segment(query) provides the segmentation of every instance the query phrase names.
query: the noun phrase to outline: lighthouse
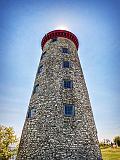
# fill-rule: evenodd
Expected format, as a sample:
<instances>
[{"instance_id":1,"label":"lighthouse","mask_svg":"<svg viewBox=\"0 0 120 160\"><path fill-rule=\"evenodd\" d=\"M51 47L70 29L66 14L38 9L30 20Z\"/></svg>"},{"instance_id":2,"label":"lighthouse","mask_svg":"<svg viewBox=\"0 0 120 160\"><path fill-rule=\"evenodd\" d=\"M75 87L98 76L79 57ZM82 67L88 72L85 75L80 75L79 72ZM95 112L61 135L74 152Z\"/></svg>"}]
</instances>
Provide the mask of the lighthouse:
<instances>
[{"instance_id":1,"label":"lighthouse","mask_svg":"<svg viewBox=\"0 0 120 160\"><path fill-rule=\"evenodd\" d=\"M69 31L63 30L55 30L46 34L43 38L41 43L42 51L32 93L30 100L22 133L19 147L18 151L17 160L100 160L102 159L100 150L98 142L97 132L94 120L93 114L87 89L83 73L78 55L79 42L77 38L74 34Z\"/></svg>"}]
</instances>

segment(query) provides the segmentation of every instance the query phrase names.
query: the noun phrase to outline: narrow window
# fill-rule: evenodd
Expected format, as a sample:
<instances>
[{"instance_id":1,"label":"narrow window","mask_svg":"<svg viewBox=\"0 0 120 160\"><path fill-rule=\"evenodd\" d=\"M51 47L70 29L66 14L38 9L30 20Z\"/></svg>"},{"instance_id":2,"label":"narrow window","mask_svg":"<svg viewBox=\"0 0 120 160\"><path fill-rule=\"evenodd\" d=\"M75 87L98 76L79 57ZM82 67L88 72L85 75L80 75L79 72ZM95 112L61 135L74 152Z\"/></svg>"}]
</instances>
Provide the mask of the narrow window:
<instances>
[{"instance_id":1,"label":"narrow window","mask_svg":"<svg viewBox=\"0 0 120 160\"><path fill-rule=\"evenodd\" d=\"M63 61L63 68L70 68L70 61Z\"/></svg>"},{"instance_id":2,"label":"narrow window","mask_svg":"<svg viewBox=\"0 0 120 160\"><path fill-rule=\"evenodd\" d=\"M30 118L31 116L31 112L29 111L31 111L29 107L27 114L27 118Z\"/></svg>"},{"instance_id":3,"label":"narrow window","mask_svg":"<svg viewBox=\"0 0 120 160\"><path fill-rule=\"evenodd\" d=\"M42 72L43 70L43 65L40 65L38 69L38 74Z\"/></svg>"},{"instance_id":4,"label":"narrow window","mask_svg":"<svg viewBox=\"0 0 120 160\"><path fill-rule=\"evenodd\" d=\"M74 116L75 114L75 108L73 104L65 104L64 107L64 115L67 116Z\"/></svg>"},{"instance_id":5,"label":"narrow window","mask_svg":"<svg viewBox=\"0 0 120 160\"><path fill-rule=\"evenodd\" d=\"M64 80L64 87L65 89L69 88L73 88L73 81L71 80Z\"/></svg>"},{"instance_id":6,"label":"narrow window","mask_svg":"<svg viewBox=\"0 0 120 160\"><path fill-rule=\"evenodd\" d=\"M57 40L57 38L54 38L50 41L52 42L56 42Z\"/></svg>"},{"instance_id":7,"label":"narrow window","mask_svg":"<svg viewBox=\"0 0 120 160\"><path fill-rule=\"evenodd\" d=\"M67 49L69 48L62 48L62 52L68 54L70 54L69 50Z\"/></svg>"},{"instance_id":8,"label":"narrow window","mask_svg":"<svg viewBox=\"0 0 120 160\"><path fill-rule=\"evenodd\" d=\"M29 108L27 114L27 118L31 118L34 117L36 113L36 109L34 108Z\"/></svg>"},{"instance_id":9,"label":"narrow window","mask_svg":"<svg viewBox=\"0 0 120 160\"><path fill-rule=\"evenodd\" d=\"M41 61L46 53L46 50L45 52L43 52L41 56Z\"/></svg>"},{"instance_id":10,"label":"narrow window","mask_svg":"<svg viewBox=\"0 0 120 160\"><path fill-rule=\"evenodd\" d=\"M32 108L31 111L31 117L34 117L36 113L36 109L34 108Z\"/></svg>"},{"instance_id":11,"label":"narrow window","mask_svg":"<svg viewBox=\"0 0 120 160\"><path fill-rule=\"evenodd\" d=\"M37 84L34 86L33 93L34 94L39 91L39 84Z\"/></svg>"}]
</instances>

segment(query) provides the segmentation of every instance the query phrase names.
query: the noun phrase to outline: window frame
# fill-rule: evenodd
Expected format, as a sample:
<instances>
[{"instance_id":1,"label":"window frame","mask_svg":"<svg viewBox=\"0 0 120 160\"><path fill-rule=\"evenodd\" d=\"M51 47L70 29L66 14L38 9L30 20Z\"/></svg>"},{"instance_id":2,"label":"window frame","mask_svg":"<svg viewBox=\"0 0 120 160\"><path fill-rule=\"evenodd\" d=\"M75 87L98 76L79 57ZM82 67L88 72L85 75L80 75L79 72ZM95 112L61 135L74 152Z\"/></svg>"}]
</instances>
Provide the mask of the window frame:
<instances>
[{"instance_id":1,"label":"window frame","mask_svg":"<svg viewBox=\"0 0 120 160\"><path fill-rule=\"evenodd\" d=\"M33 94L38 93L39 89L39 84L35 84L37 85L34 85Z\"/></svg>"},{"instance_id":2,"label":"window frame","mask_svg":"<svg viewBox=\"0 0 120 160\"><path fill-rule=\"evenodd\" d=\"M43 65L41 64L38 68L37 74L41 74L43 71Z\"/></svg>"},{"instance_id":3,"label":"window frame","mask_svg":"<svg viewBox=\"0 0 120 160\"><path fill-rule=\"evenodd\" d=\"M66 54L70 54L70 52L68 48L66 47L62 47L62 53ZM66 51L65 52L65 50L66 50Z\"/></svg>"},{"instance_id":4,"label":"window frame","mask_svg":"<svg viewBox=\"0 0 120 160\"><path fill-rule=\"evenodd\" d=\"M73 80L65 79L63 81L63 85L64 89L73 89ZM65 85L65 83L66 83L66 84ZM67 85L67 83L68 83L68 84ZM70 83L70 84L69 85L69 83Z\"/></svg>"},{"instance_id":5,"label":"window frame","mask_svg":"<svg viewBox=\"0 0 120 160\"><path fill-rule=\"evenodd\" d=\"M34 118L36 114L36 108L32 107L30 108L29 106L27 113L27 118L30 118L28 119L33 118Z\"/></svg>"},{"instance_id":6,"label":"window frame","mask_svg":"<svg viewBox=\"0 0 120 160\"><path fill-rule=\"evenodd\" d=\"M31 118L35 117L36 112L36 108L33 108L32 106L31 111Z\"/></svg>"},{"instance_id":7,"label":"window frame","mask_svg":"<svg viewBox=\"0 0 120 160\"><path fill-rule=\"evenodd\" d=\"M71 61L63 60L63 64L62 67L65 68L71 68ZM67 65L65 64L67 61L68 64Z\"/></svg>"},{"instance_id":8,"label":"window frame","mask_svg":"<svg viewBox=\"0 0 120 160\"><path fill-rule=\"evenodd\" d=\"M74 104L64 104L64 115L65 117L72 117L75 116L75 107ZM67 107L72 107L72 110L71 111L66 111L69 110L71 108L67 109ZM70 114L69 112L71 112ZM67 110L66 110L67 109ZM67 113L68 112L68 113Z\"/></svg>"},{"instance_id":9,"label":"window frame","mask_svg":"<svg viewBox=\"0 0 120 160\"><path fill-rule=\"evenodd\" d=\"M42 52L41 59L41 61L46 53L46 51L44 51L45 52Z\"/></svg>"}]
</instances>

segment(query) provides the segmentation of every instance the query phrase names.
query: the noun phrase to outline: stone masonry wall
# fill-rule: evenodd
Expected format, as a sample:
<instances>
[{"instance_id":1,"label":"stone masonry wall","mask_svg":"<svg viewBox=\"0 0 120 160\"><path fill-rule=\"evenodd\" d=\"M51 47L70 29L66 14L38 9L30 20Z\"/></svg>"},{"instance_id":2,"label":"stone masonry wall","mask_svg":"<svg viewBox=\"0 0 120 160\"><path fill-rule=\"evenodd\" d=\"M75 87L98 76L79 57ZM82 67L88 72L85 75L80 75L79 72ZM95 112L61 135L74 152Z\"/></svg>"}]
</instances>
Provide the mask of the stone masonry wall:
<instances>
[{"instance_id":1,"label":"stone masonry wall","mask_svg":"<svg viewBox=\"0 0 120 160\"><path fill-rule=\"evenodd\" d=\"M43 65L41 73L37 74L35 80L34 87L39 83L37 90L31 97L28 109L29 110L33 108L35 109L35 113L33 117L28 118L28 114L27 114L25 122L22 133L17 160L96 160L101 157L100 149L99 148L96 128L89 99L88 93L85 82L79 59L78 55L77 50L73 42L65 38L59 38L58 36L57 41L52 42L50 39L46 44L43 49L44 54L40 61L39 66ZM70 117L64 116L64 104L74 104L75 108L75 115ZM64 89L63 84L63 79L69 79L73 81L73 89ZM63 68L63 60L68 60L72 63L70 68ZM71 54L62 53L62 47L68 48Z\"/></svg>"}]
</instances>

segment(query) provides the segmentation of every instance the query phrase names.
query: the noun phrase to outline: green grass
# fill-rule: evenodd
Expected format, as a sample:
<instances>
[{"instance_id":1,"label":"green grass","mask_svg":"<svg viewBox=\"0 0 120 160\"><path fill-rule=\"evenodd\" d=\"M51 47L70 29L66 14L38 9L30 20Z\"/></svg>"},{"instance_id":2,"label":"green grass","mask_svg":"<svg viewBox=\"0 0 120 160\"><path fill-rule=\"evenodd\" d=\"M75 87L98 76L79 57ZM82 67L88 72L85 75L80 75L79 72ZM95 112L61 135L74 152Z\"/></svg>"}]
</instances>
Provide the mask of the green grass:
<instances>
[{"instance_id":1,"label":"green grass","mask_svg":"<svg viewBox=\"0 0 120 160\"><path fill-rule=\"evenodd\" d=\"M103 160L120 160L120 147L118 148L111 148L101 149L102 155Z\"/></svg>"}]
</instances>

